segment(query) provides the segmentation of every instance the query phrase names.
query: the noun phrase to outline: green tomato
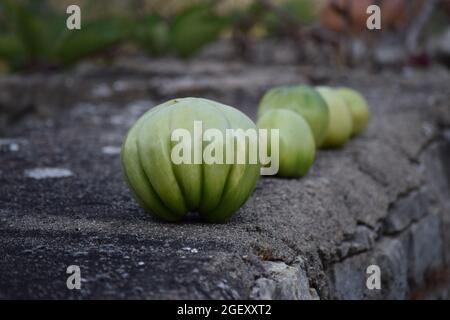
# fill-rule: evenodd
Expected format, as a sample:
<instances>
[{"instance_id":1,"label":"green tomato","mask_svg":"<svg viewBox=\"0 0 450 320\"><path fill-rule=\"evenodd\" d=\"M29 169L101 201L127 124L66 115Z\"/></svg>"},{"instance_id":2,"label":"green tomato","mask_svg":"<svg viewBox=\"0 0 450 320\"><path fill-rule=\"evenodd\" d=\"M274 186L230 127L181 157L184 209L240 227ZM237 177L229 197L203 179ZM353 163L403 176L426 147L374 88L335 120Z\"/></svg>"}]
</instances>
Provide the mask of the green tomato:
<instances>
[{"instance_id":1,"label":"green tomato","mask_svg":"<svg viewBox=\"0 0 450 320\"><path fill-rule=\"evenodd\" d=\"M348 88L338 88L337 90L342 97L345 101L352 115L353 124L353 128L352 135L357 135L361 133L366 129L369 119L369 108L367 100L358 92L352 89Z\"/></svg>"},{"instance_id":2,"label":"green tomato","mask_svg":"<svg viewBox=\"0 0 450 320\"><path fill-rule=\"evenodd\" d=\"M330 114L329 121L328 130L322 147L327 148L337 148L343 146L349 139L352 133L353 127L351 113L344 100L336 90L328 87L317 87L316 89L323 97L328 105Z\"/></svg>"},{"instance_id":3,"label":"green tomato","mask_svg":"<svg viewBox=\"0 0 450 320\"><path fill-rule=\"evenodd\" d=\"M212 222L222 222L229 218L249 197L259 177L259 163L251 164L247 161L243 164L236 164L225 161L221 163L206 163L202 158L200 163L194 161L194 148L199 147L202 157L204 152L215 140L206 141L203 134L196 135L194 121L201 121L203 132L213 128L225 137L227 129L256 129L255 125L246 115L234 108L209 100L197 98L184 98L169 101L149 110L135 123L128 133L122 146L121 155L122 167L129 187L140 205L146 210L158 218L169 221L178 221L189 212L196 211L206 220ZM173 141L173 134L177 128L183 130L193 138L189 144L182 141L187 151L186 155L191 158L191 162L175 164L173 160L173 148L180 143ZM223 153L223 159L226 159L226 150L235 150L235 156L239 150L235 141L227 143L224 139L219 148ZM245 158L249 158L249 143L246 139ZM231 143L235 143L233 148L228 149Z\"/></svg>"},{"instance_id":4,"label":"green tomato","mask_svg":"<svg viewBox=\"0 0 450 320\"><path fill-rule=\"evenodd\" d=\"M270 110L263 114L257 122L258 129L279 129L279 168L278 175L282 177L300 177L305 175L313 163L315 156L316 148L313 134L308 124L304 118L293 111L282 109ZM269 147L269 152L273 151Z\"/></svg>"},{"instance_id":5,"label":"green tomato","mask_svg":"<svg viewBox=\"0 0 450 320\"><path fill-rule=\"evenodd\" d=\"M313 133L315 142L317 147L320 147L324 141L328 126L329 118L329 111L326 103L322 97L311 87L304 85L298 85L300 86L277 87L270 90L265 94L260 102L257 117L260 118L266 111L274 109L286 109L294 111L303 117L309 125Z\"/></svg>"}]
</instances>

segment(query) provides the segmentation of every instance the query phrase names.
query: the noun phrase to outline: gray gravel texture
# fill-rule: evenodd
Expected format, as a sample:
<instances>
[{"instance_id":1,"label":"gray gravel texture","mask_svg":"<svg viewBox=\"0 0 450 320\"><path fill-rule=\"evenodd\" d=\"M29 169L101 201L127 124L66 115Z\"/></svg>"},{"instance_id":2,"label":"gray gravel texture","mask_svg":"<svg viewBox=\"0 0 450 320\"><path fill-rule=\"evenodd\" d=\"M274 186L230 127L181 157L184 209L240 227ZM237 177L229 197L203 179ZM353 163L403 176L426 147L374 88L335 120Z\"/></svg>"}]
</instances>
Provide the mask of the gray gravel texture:
<instances>
[{"instance_id":1,"label":"gray gravel texture","mask_svg":"<svg viewBox=\"0 0 450 320\"><path fill-rule=\"evenodd\" d=\"M447 266L450 251L450 139L445 133L450 124L450 72L440 67L424 70L385 71L375 74L364 71L311 68L288 65L258 66L226 62L129 59L116 62L113 66L99 67L85 64L64 73L19 75L0 78L0 114L1 118L0 171L0 298L44 298L249 299L271 298L294 299L339 299L448 297ZM252 196L228 223L206 225L194 215L179 224L164 223L154 219L137 206L124 183L117 151L128 128L145 110L170 98L189 96L202 96L235 106L254 118L259 96L272 85L302 83L350 86L361 91L369 99L372 114L368 131L339 150L320 151L311 171L304 179L261 178ZM364 284L366 267L375 261L382 269L383 288L369 293ZM60 168L70 170L70 177L36 179L28 176L29 170L37 168ZM82 290L68 290L66 268L70 265L80 265L82 280ZM431 281L439 275L439 286Z\"/></svg>"}]
</instances>

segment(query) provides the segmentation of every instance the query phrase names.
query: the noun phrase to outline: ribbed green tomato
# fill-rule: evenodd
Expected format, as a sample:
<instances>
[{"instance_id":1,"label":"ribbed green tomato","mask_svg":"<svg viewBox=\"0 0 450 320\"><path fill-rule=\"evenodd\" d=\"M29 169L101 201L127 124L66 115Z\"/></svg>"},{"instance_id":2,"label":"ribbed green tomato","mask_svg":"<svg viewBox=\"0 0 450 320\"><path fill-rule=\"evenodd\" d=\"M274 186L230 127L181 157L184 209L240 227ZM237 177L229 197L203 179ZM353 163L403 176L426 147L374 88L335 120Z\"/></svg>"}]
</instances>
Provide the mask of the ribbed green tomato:
<instances>
[{"instance_id":1,"label":"ribbed green tomato","mask_svg":"<svg viewBox=\"0 0 450 320\"><path fill-rule=\"evenodd\" d=\"M335 148L343 146L349 139L352 133L353 127L351 113L345 102L337 90L327 87L317 87L316 89L323 97L328 105L330 115L328 128L324 142L322 147L327 148Z\"/></svg>"},{"instance_id":2,"label":"ribbed green tomato","mask_svg":"<svg viewBox=\"0 0 450 320\"><path fill-rule=\"evenodd\" d=\"M339 93L345 101L352 115L353 124L353 128L352 135L357 135L361 133L366 129L369 119L369 106L367 100L358 92L352 89L348 88L337 88Z\"/></svg>"},{"instance_id":3,"label":"ribbed green tomato","mask_svg":"<svg viewBox=\"0 0 450 320\"><path fill-rule=\"evenodd\" d=\"M277 87L270 90L265 94L260 102L257 117L260 118L266 111L274 109L287 109L295 112L301 115L309 125L313 133L316 146L320 147L324 141L328 126L329 116L328 106L322 97L318 94L314 88L304 85L295 86Z\"/></svg>"},{"instance_id":4,"label":"ribbed green tomato","mask_svg":"<svg viewBox=\"0 0 450 320\"><path fill-rule=\"evenodd\" d=\"M129 131L122 146L121 155L122 165L128 185L140 205L146 210L160 219L171 221L179 221L187 212L196 211L209 222L222 222L229 218L250 196L260 174L260 164L249 164L249 160L242 164L226 163L226 150L230 144L226 138L226 129L256 129L255 124L245 115L237 109L209 100L197 98L184 98L169 101L151 109L142 116ZM193 155L195 142L204 151L214 140L206 141L202 135L196 136L194 129L194 121L201 121L203 132L209 129L218 129L223 135L224 139L221 145L224 157L223 163L208 163L175 164L172 158L172 149L178 142L172 141L172 134L175 129L186 129L194 141L186 149ZM248 159L249 147L247 138L245 147L246 159ZM241 150L234 144L235 155Z\"/></svg>"},{"instance_id":5,"label":"ribbed green tomato","mask_svg":"<svg viewBox=\"0 0 450 320\"><path fill-rule=\"evenodd\" d=\"M315 156L316 148L313 134L308 124L302 116L292 111L284 109L278 109L266 111L257 122L258 129L279 129L279 167L278 176L285 177L300 177L305 175L313 163Z\"/></svg>"}]
</instances>

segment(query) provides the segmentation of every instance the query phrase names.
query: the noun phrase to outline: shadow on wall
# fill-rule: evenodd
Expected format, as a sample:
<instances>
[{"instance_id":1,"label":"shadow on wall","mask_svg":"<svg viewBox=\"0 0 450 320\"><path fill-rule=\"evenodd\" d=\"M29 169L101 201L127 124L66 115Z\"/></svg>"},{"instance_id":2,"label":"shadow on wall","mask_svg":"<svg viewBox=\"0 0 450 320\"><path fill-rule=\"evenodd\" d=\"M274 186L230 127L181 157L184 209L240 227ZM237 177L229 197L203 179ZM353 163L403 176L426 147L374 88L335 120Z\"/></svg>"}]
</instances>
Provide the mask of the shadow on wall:
<instances>
[{"instance_id":1,"label":"shadow on wall","mask_svg":"<svg viewBox=\"0 0 450 320\"><path fill-rule=\"evenodd\" d=\"M450 129L447 129L444 134L444 143L441 152L443 164L443 168L444 168L447 179L447 182L450 187L450 166L448 165L450 162Z\"/></svg>"}]
</instances>

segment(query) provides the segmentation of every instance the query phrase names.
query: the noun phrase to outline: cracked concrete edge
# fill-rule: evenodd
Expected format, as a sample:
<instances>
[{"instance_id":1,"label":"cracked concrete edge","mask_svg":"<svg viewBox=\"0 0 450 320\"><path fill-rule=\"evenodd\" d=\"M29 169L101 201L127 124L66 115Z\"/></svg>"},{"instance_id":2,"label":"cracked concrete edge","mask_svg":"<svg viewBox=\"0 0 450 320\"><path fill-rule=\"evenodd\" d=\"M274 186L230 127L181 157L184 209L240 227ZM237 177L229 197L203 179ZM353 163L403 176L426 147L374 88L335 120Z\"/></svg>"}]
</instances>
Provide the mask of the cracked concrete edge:
<instances>
[{"instance_id":1,"label":"cracked concrete edge","mask_svg":"<svg viewBox=\"0 0 450 320\"><path fill-rule=\"evenodd\" d=\"M341 260L331 265L327 272L330 288L330 299L404 299L412 297L418 297L418 293L429 275L445 266L443 259L443 243L441 231L441 220L439 214L430 214L418 220L394 237L386 235L374 241L373 236L373 231L364 226L360 227L355 238L355 242L350 242L350 247L362 250L355 254L349 254ZM250 294L250 299L286 299L315 300L320 299L316 289L311 287L305 268L302 257L298 257L297 261L292 266L280 261L263 261L264 275L256 280ZM381 290L370 290L366 285L367 275L366 270L369 265L376 265L380 267L382 285ZM432 290L423 297L447 298L446 283L438 283L445 288L439 291ZM447 281L450 279L441 279Z\"/></svg>"},{"instance_id":2,"label":"cracked concrete edge","mask_svg":"<svg viewBox=\"0 0 450 320\"><path fill-rule=\"evenodd\" d=\"M303 259L299 255L294 264L290 265L280 261L266 261L262 263L265 271L265 276L258 278L255 282L250 294L250 299L261 300L269 300L273 299L278 300L318 300L319 296L316 290L310 286L309 280L305 270Z\"/></svg>"},{"instance_id":3,"label":"cracked concrete edge","mask_svg":"<svg viewBox=\"0 0 450 320\"><path fill-rule=\"evenodd\" d=\"M331 288L331 298L338 299L405 299L413 296L415 290L422 287L425 283L426 277L435 271L446 267L443 258L443 242L441 230L441 220L439 215L431 214L415 223L396 237L384 236L379 239L372 250L350 257L331 266L328 271ZM366 283L367 277L366 268L371 265L379 265L381 272L381 290L371 290L367 288ZM439 294L439 298L447 298L447 291L438 292L430 292L430 294ZM448 283L441 283L448 288Z\"/></svg>"},{"instance_id":4,"label":"cracked concrete edge","mask_svg":"<svg viewBox=\"0 0 450 320\"><path fill-rule=\"evenodd\" d=\"M444 197L450 190L444 172L445 166L444 157L442 162L436 161L440 148L448 147L448 143L439 140L427 145L421 152L419 162L428 164L423 173L426 178L417 188L407 189L390 202L387 216L376 223L375 227L361 223L357 225L354 233L337 246L336 253L331 261L328 256L322 260L327 278L328 291L322 290L322 298L343 299L417 299L432 298L445 299L449 298L450 275L448 262L450 242L445 232L444 224L448 223L450 212L450 199ZM251 299L296 299L309 300L320 299L316 289L312 287L306 271L304 260L300 255L293 264L288 265L280 261L266 261L262 263L266 275L256 280L250 295ZM367 276L366 268L374 264L380 267L382 286L381 290L370 290L366 285Z\"/></svg>"},{"instance_id":5,"label":"cracked concrete edge","mask_svg":"<svg viewBox=\"0 0 450 320\"><path fill-rule=\"evenodd\" d=\"M341 260L330 265L326 271L330 288L329 296L322 298L343 299L404 299L416 296L430 274L445 267L443 251L444 247L441 230L441 217L437 214L430 214L413 223L395 237L384 235L375 240L373 231L364 226L360 226L353 242L345 242L346 246L360 251L351 255L349 249L347 255ZM315 288L311 287L302 257L298 257L295 263L289 265L280 261L263 261L264 275L256 280L250 294L250 299L285 299L316 300L320 298ZM366 285L367 275L367 268L371 265L376 265L380 267L382 285L381 290L370 290ZM445 288L439 291L432 289L425 297L448 298L447 283L438 283ZM450 281L446 277L442 281Z\"/></svg>"}]
</instances>

